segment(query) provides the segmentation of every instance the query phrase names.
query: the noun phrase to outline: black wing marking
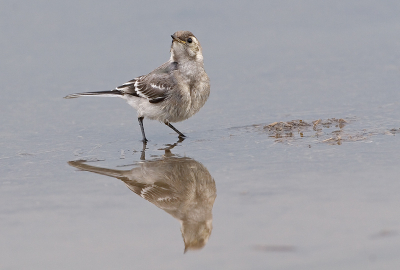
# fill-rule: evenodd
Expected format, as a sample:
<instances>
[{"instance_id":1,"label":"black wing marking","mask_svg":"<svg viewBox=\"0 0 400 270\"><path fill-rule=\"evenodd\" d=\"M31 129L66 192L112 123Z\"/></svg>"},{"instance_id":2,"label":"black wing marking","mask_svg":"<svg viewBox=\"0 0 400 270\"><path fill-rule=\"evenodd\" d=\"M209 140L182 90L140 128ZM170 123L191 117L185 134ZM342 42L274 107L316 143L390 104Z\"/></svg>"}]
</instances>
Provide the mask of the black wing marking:
<instances>
[{"instance_id":1,"label":"black wing marking","mask_svg":"<svg viewBox=\"0 0 400 270\"><path fill-rule=\"evenodd\" d=\"M148 99L150 103L157 103L162 101L168 97L169 93L176 85L176 83L172 72L177 69L177 62L167 62L147 75L141 76L134 79L116 88L118 90L131 95Z\"/></svg>"}]
</instances>

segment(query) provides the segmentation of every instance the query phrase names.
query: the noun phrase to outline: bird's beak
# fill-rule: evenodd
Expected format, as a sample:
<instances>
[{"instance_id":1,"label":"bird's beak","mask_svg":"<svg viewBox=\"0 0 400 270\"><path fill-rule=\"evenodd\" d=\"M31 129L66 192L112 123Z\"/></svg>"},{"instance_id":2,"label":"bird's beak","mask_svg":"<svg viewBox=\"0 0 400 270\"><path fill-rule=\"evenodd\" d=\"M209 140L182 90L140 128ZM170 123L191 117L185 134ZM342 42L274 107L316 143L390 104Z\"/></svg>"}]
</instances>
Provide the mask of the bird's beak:
<instances>
[{"instance_id":1,"label":"bird's beak","mask_svg":"<svg viewBox=\"0 0 400 270\"><path fill-rule=\"evenodd\" d=\"M186 44L186 42L178 38L173 35L171 35L171 36L174 42L175 41L176 41L183 44Z\"/></svg>"}]
</instances>

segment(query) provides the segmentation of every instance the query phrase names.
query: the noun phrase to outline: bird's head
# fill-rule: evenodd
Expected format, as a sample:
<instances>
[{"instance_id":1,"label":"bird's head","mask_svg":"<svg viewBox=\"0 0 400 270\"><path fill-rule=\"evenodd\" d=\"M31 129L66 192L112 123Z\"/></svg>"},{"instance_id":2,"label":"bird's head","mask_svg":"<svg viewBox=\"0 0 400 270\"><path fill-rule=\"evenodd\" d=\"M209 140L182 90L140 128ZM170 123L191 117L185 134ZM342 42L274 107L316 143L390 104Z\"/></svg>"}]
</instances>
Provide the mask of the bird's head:
<instances>
[{"instance_id":1,"label":"bird's head","mask_svg":"<svg viewBox=\"0 0 400 270\"><path fill-rule=\"evenodd\" d=\"M192 60L203 61L202 50L201 46L199 42L195 36L189 31L178 31L171 35L172 39L171 52L171 60L179 62L179 60L188 59Z\"/></svg>"},{"instance_id":2,"label":"bird's head","mask_svg":"<svg viewBox=\"0 0 400 270\"><path fill-rule=\"evenodd\" d=\"M189 250L198 250L204 247L208 241L212 231L213 226L212 225L212 219L208 220L204 220L199 222L189 220L185 220L181 222L181 230L185 245L184 254Z\"/></svg>"}]
</instances>

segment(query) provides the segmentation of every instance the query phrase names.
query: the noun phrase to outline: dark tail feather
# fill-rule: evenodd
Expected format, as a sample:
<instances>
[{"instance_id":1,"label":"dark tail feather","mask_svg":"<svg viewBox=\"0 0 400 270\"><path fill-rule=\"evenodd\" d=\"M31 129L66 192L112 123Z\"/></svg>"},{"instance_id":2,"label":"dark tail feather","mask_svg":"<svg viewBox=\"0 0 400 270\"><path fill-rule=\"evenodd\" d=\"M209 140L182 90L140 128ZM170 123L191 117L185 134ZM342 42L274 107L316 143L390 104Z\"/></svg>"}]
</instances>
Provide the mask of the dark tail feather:
<instances>
[{"instance_id":1,"label":"dark tail feather","mask_svg":"<svg viewBox=\"0 0 400 270\"><path fill-rule=\"evenodd\" d=\"M129 171L128 169L127 171L110 169L99 167L93 166L85 164L86 160L78 160L76 161L69 161L68 163L69 165L81 170L96 173L107 176L113 177L126 181L128 180L124 174L128 173Z\"/></svg>"},{"instance_id":2,"label":"dark tail feather","mask_svg":"<svg viewBox=\"0 0 400 270\"><path fill-rule=\"evenodd\" d=\"M100 96L107 97L105 96L114 97L123 96L124 94L122 91L118 90L110 90L106 91L89 92L81 93L77 93L68 95L63 98L69 99L74 98L76 98L82 96Z\"/></svg>"}]
</instances>

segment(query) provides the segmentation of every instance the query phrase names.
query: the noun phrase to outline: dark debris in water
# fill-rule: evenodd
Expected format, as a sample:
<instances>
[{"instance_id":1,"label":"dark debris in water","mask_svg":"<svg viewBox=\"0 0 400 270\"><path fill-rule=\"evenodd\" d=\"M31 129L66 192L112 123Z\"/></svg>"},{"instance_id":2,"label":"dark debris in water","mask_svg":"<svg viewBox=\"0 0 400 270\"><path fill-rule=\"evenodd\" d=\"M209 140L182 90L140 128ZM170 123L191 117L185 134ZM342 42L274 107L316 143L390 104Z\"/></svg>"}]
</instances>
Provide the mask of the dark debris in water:
<instances>
[{"instance_id":1,"label":"dark debris in water","mask_svg":"<svg viewBox=\"0 0 400 270\"><path fill-rule=\"evenodd\" d=\"M394 129L390 129L388 132L394 135L397 133L400 133L400 128L395 129L397 128L392 128Z\"/></svg>"},{"instance_id":2,"label":"dark debris in water","mask_svg":"<svg viewBox=\"0 0 400 270\"><path fill-rule=\"evenodd\" d=\"M271 138L275 138L276 142L289 142L296 139L308 137L313 138L318 142L340 145L345 141L356 141L365 140L367 137L364 132L346 132L344 128L355 119L330 118L329 119L318 119L313 121L295 120L284 122L275 122L271 124L262 126L264 132L265 130Z\"/></svg>"},{"instance_id":3,"label":"dark debris in water","mask_svg":"<svg viewBox=\"0 0 400 270\"><path fill-rule=\"evenodd\" d=\"M357 120L354 118L331 118L327 119L319 119L311 121L299 120L295 120L284 122L275 122L267 125L263 124L257 125L253 125L253 127L264 133L267 133L269 137L274 139L277 143L286 143L290 144L298 140L307 138L312 140L312 143L308 141L309 147L314 143L324 143L332 145L340 145L344 142L356 142L361 141L368 142L372 136L381 134L382 135L395 135L396 133L400 133L400 129L380 130L355 129L351 127L351 124Z\"/></svg>"}]
</instances>

